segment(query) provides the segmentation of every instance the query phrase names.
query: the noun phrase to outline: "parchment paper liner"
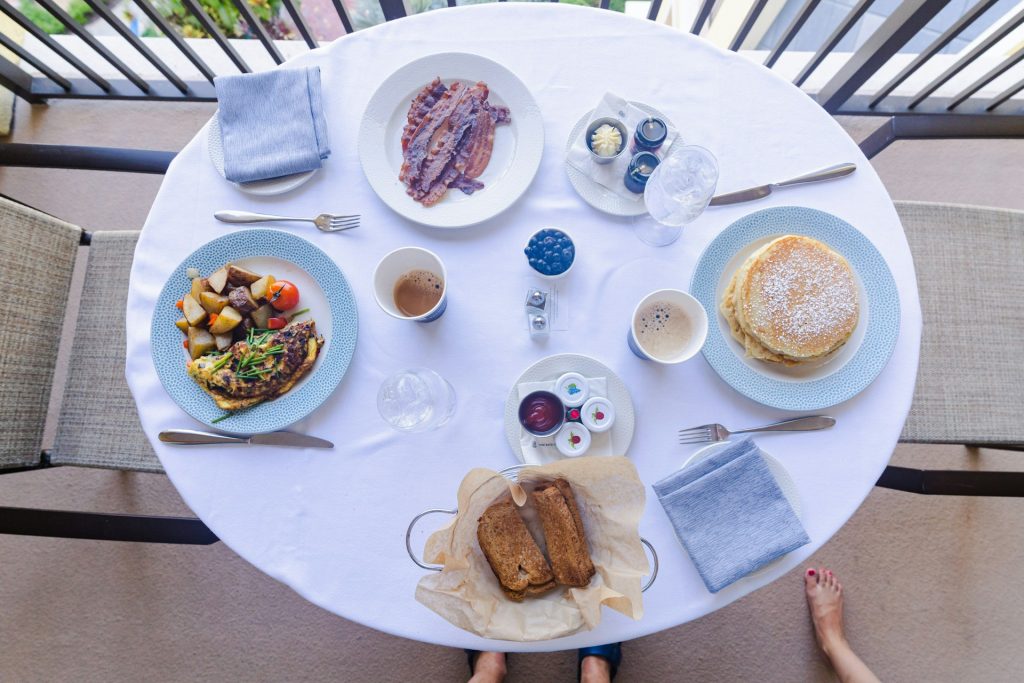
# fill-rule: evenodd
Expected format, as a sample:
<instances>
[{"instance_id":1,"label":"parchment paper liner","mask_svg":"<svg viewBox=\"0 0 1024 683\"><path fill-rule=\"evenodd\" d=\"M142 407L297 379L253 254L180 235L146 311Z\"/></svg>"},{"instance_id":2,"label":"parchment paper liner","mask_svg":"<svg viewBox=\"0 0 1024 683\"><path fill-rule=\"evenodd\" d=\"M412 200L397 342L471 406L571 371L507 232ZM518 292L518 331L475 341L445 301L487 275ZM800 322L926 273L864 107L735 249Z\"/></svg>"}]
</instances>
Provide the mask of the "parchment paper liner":
<instances>
[{"instance_id":1,"label":"parchment paper liner","mask_svg":"<svg viewBox=\"0 0 1024 683\"><path fill-rule=\"evenodd\" d=\"M637 527L645 505L645 490L632 463L624 457L595 456L569 459L520 470L519 479L528 488L529 482L565 477L574 490L597 573L585 589L560 587L546 595L516 603L505 597L477 542L477 521L488 506L517 487L496 471L480 468L469 471L458 489L458 513L448 525L432 534L425 545L424 560L443 565L443 570L420 579L415 599L455 625L482 637L515 641L535 641L562 637L599 624L602 603L638 621L643 615L641 581L650 570Z\"/></svg>"}]
</instances>

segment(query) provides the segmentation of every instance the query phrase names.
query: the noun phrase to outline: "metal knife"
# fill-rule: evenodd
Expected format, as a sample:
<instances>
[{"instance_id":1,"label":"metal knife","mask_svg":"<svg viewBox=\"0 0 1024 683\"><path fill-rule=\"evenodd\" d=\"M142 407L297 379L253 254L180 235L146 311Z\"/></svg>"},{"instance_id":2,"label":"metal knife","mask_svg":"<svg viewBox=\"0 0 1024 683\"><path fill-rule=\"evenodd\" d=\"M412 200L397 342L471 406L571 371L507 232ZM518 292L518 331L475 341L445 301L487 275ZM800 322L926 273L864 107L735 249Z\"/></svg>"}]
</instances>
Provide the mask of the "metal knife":
<instances>
[{"instance_id":1,"label":"metal knife","mask_svg":"<svg viewBox=\"0 0 1024 683\"><path fill-rule=\"evenodd\" d=\"M333 448L334 444L330 441L307 435L285 431L257 434L250 436L237 436L182 429L173 429L160 432L159 440L166 443L181 445L236 444L266 445L317 448Z\"/></svg>"},{"instance_id":2,"label":"metal knife","mask_svg":"<svg viewBox=\"0 0 1024 683\"><path fill-rule=\"evenodd\" d=\"M852 163L843 163L822 169L788 180L715 196L711 200L709 205L714 206L726 205L756 200L766 197L772 193L774 189L795 185L837 179L852 174L856 169L856 165Z\"/></svg>"}]
</instances>

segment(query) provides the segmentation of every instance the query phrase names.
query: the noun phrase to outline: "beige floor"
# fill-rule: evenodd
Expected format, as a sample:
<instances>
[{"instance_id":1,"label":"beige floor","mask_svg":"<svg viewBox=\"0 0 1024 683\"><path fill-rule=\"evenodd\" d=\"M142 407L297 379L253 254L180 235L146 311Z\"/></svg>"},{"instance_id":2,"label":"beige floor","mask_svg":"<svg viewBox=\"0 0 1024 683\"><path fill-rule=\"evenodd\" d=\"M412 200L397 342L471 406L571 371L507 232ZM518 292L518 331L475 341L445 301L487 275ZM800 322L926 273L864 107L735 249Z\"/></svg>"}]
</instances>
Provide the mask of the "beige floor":
<instances>
[{"instance_id":1,"label":"beige floor","mask_svg":"<svg viewBox=\"0 0 1024 683\"><path fill-rule=\"evenodd\" d=\"M223 547L184 548L0 536L0 681L453 681L466 678L463 653L386 636L323 612L257 571ZM886 681L1020 681L1019 649L1024 622L1024 552L1020 522L1024 500L934 498L876 489L848 525L817 553L814 561L835 568L847 589L849 638L867 662ZM797 572L709 617L626 645L620 681L825 681L833 678L814 649ZM894 198L953 201L1023 208L1024 143L1001 141L899 142L874 161ZM178 149L213 111L210 105L139 105L63 102L44 107L19 106L12 140ZM96 173L1 169L0 191L91 229L136 228L142 224L160 178ZM165 477L67 468L0 476L2 504L88 510L189 514ZM894 464L935 468L1024 469L1021 455L947 447L900 446ZM510 681L561 681L574 679L574 652L512 657Z\"/></svg>"}]
</instances>

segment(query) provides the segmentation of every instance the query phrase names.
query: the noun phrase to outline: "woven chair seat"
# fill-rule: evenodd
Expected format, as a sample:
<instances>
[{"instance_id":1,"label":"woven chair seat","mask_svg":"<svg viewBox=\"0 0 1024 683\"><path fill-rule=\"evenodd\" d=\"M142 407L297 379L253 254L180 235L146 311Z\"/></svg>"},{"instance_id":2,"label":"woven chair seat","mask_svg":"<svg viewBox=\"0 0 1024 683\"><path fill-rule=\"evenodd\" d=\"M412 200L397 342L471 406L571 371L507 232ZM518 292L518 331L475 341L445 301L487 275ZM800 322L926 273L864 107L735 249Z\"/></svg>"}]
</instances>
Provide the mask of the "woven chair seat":
<instances>
[{"instance_id":1,"label":"woven chair seat","mask_svg":"<svg viewBox=\"0 0 1024 683\"><path fill-rule=\"evenodd\" d=\"M0 197L0 269L4 283L4 309L8 312L0 329L0 424L4 425L0 444L0 469L36 465L40 462L43 434L69 289L81 234L80 228Z\"/></svg>"},{"instance_id":2,"label":"woven chair seat","mask_svg":"<svg viewBox=\"0 0 1024 683\"><path fill-rule=\"evenodd\" d=\"M896 202L914 259L923 315L923 328L920 364L912 407L900 439L915 442L1018 446L1024 444L1024 421L1020 414L1024 396L1024 212L1007 210L931 203Z\"/></svg>"},{"instance_id":3,"label":"woven chair seat","mask_svg":"<svg viewBox=\"0 0 1024 683\"><path fill-rule=\"evenodd\" d=\"M85 466L153 472L164 472L141 427L135 405L125 379L125 316L130 269L139 232L104 231L93 233L85 281L72 348L68 377L60 413L56 443L51 456L52 464Z\"/></svg>"}]
</instances>

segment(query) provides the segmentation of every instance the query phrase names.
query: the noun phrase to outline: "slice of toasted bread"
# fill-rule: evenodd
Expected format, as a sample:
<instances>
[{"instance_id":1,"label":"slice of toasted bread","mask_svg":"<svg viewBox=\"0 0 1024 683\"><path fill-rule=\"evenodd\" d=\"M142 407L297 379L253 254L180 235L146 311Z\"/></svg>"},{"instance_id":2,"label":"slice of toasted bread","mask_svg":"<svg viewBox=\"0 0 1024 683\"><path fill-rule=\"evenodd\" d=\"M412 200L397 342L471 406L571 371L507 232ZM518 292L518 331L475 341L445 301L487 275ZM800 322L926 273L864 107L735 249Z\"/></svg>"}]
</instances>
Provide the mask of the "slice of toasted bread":
<instances>
[{"instance_id":1,"label":"slice of toasted bread","mask_svg":"<svg viewBox=\"0 0 1024 683\"><path fill-rule=\"evenodd\" d=\"M492 570L506 595L512 600L520 602L528 595L538 595L554 588L555 583L551 567L541 552L537 544L529 532L510 498L506 498L488 507L478 521L477 537L481 548Z\"/></svg>"},{"instance_id":2,"label":"slice of toasted bread","mask_svg":"<svg viewBox=\"0 0 1024 683\"><path fill-rule=\"evenodd\" d=\"M559 479L551 483L538 486L531 495L543 526L547 549L555 579L560 584L575 587L587 586L596 571L590 556L582 522L572 488L566 480Z\"/></svg>"}]
</instances>

